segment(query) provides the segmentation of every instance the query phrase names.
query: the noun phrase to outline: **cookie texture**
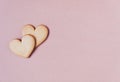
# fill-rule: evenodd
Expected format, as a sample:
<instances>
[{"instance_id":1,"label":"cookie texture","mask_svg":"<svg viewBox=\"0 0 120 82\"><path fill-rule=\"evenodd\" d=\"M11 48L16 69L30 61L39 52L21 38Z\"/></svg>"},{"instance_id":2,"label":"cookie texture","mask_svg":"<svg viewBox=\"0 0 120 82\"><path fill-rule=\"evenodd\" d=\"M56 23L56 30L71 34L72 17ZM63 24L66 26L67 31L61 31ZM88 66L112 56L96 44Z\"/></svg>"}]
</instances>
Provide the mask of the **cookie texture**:
<instances>
[{"instance_id":1,"label":"cookie texture","mask_svg":"<svg viewBox=\"0 0 120 82\"><path fill-rule=\"evenodd\" d=\"M36 47L38 47L41 43L45 41L47 37L49 32L47 26L46 26L42 24L36 27L36 29L33 25L27 24L29 25L26 25L23 27L22 34L23 35L29 34L35 37L36 41Z\"/></svg>"},{"instance_id":2,"label":"cookie texture","mask_svg":"<svg viewBox=\"0 0 120 82\"><path fill-rule=\"evenodd\" d=\"M30 56L34 49L36 44L35 45L35 40L33 36L29 35L24 35L21 40L17 39L12 40L9 44L9 46L12 52L13 52L17 55L27 58Z\"/></svg>"}]
</instances>

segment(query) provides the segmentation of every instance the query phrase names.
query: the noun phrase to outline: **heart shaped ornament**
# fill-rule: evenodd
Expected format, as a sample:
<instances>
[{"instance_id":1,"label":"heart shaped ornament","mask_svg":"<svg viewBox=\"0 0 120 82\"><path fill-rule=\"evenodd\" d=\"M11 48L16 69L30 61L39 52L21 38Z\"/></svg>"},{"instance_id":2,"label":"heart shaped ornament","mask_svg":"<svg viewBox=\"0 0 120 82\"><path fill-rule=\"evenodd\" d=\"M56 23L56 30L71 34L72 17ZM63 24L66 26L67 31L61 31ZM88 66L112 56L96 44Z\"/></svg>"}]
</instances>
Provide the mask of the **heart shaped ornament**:
<instances>
[{"instance_id":1,"label":"heart shaped ornament","mask_svg":"<svg viewBox=\"0 0 120 82\"><path fill-rule=\"evenodd\" d=\"M35 40L33 36L29 35L24 35L26 36L23 36L21 40L17 39L11 41L9 45L10 48L12 52L13 52L17 55L27 58L30 56L33 51L35 47Z\"/></svg>"},{"instance_id":2,"label":"heart shaped ornament","mask_svg":"<svg viewBox=\"0 0 120 82\"><path fill-rule=\"evenodd\" d=\"M47 26L46 26L42 24L36 27L36 29L33 25L27 24L29 25L25 25L22 31L23 36L24 35L29 34L35 37L36 41L36 47L37 47L46 40L49 32Z\"/></svg>"}]
</instances>

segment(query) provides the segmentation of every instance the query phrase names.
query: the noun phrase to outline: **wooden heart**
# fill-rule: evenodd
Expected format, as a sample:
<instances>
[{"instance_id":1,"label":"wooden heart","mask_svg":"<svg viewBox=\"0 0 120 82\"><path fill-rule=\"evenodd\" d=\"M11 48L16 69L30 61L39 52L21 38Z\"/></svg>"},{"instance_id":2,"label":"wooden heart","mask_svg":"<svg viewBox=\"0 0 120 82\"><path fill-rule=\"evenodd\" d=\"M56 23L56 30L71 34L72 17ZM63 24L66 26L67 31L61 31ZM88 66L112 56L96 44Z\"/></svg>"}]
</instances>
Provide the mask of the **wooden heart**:
<instances>
[{"instance_id":1,"label":"wooden heart","mask_svg":"<svg viewBox=\"0 0 120 82\"><path fill-rule=\"evenodd\" d=\"M41 43L45 41L48 35L48 31L49 33L47 26L43 25L43 24L36 27L38 28L36 28L32 25L29 24L25 26L24 27L22 31L23 36L24 35L29 34L35 37L36 39L36 47L38 47Z\"/></svg>"},{"instance_id":2,"label":"wooden heart","mask_svg":"<svg viewBox=\"0 0 120 82\"><path fill-rule=\"evenodd\" d=\"M9 45L10 48L12 52L16 53L15 54L26 58L30 56L35 47L35 41L34 37L33 37L30 35L26 35L22 37L22 40L16 39L11 41Z\"/></svg>"}]
</instances>

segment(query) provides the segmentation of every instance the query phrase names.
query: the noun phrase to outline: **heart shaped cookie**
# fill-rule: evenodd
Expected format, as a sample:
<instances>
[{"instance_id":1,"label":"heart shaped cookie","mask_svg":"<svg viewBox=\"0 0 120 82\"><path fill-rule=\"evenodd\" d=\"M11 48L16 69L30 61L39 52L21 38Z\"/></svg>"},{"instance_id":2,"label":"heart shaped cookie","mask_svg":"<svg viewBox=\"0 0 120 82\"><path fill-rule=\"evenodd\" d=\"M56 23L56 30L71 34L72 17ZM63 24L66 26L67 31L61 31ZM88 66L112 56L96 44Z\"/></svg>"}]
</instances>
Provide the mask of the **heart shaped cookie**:
<instances>
[{"instance_id":1,"label":"heart shaped cookie","mask_svg":"<svg viewBox=\"0 0 120 82\"><path fill-rule=\"evenodd\" d=\"M29 34L35 37L36 39L36 47L38 47L41 43L45 41L48 35L48 31L49 33L47 26L43 25L43 24L36 27L36 29L33 25L27 24L29 25L25 25L22 31L23 36L24 35Z\"/></svg>"},{"instance_id":2,"label":"heart shaped cookie","mask_svg":"<svg viewBox=\"0 0 120 82\"><path fill-rule=\"evenodd\" d=\"M24 35L26 36L23 36L21 40L17 39L11 41L9 45L10 48L12 52L16 53L15 54L26 58L30 56L35 47L35 40L33 36L29 35Z\"/></svg>"}]
</instances>

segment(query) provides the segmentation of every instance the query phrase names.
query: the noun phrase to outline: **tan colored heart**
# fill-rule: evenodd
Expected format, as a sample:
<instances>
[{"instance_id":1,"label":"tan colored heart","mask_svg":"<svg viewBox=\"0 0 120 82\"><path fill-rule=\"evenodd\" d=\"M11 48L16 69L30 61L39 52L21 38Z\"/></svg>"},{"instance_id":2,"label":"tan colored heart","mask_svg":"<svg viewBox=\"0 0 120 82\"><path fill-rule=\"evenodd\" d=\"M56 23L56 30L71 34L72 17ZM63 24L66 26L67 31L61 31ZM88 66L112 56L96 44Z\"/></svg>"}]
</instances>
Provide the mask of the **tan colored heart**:
<instances>
[{"instance_id":1,"label":"tan colored heart","mask_svg":"<svg viewBox=\"0 0 120 82\"><path fill-rule=\"evenodd\" d=\"M35 41L34 37L33 37L30 35L26 35L24 36L23 36L22 40L20 40L16 39L11 41L9 45L10 48L12 52L16 53L15 54L26 58L30 56L33 51L35 47Z\"/></svg>"},{"instance_id":2,"label":"tan colored heart","mask_svg":"<svg viewBox=\"0 0 120 82\"><path fill-rule=\"evenodd\" d=\"M25 26L24 27L22 31L23 36L24 35L29 34L35 37L36 39L36 47L38 47L41 43L45 41L48 35L48 30L47 26L43 25L43 24L36 27L36 28L32 25L29 24Z\"/></svg>"}]
</instances>

